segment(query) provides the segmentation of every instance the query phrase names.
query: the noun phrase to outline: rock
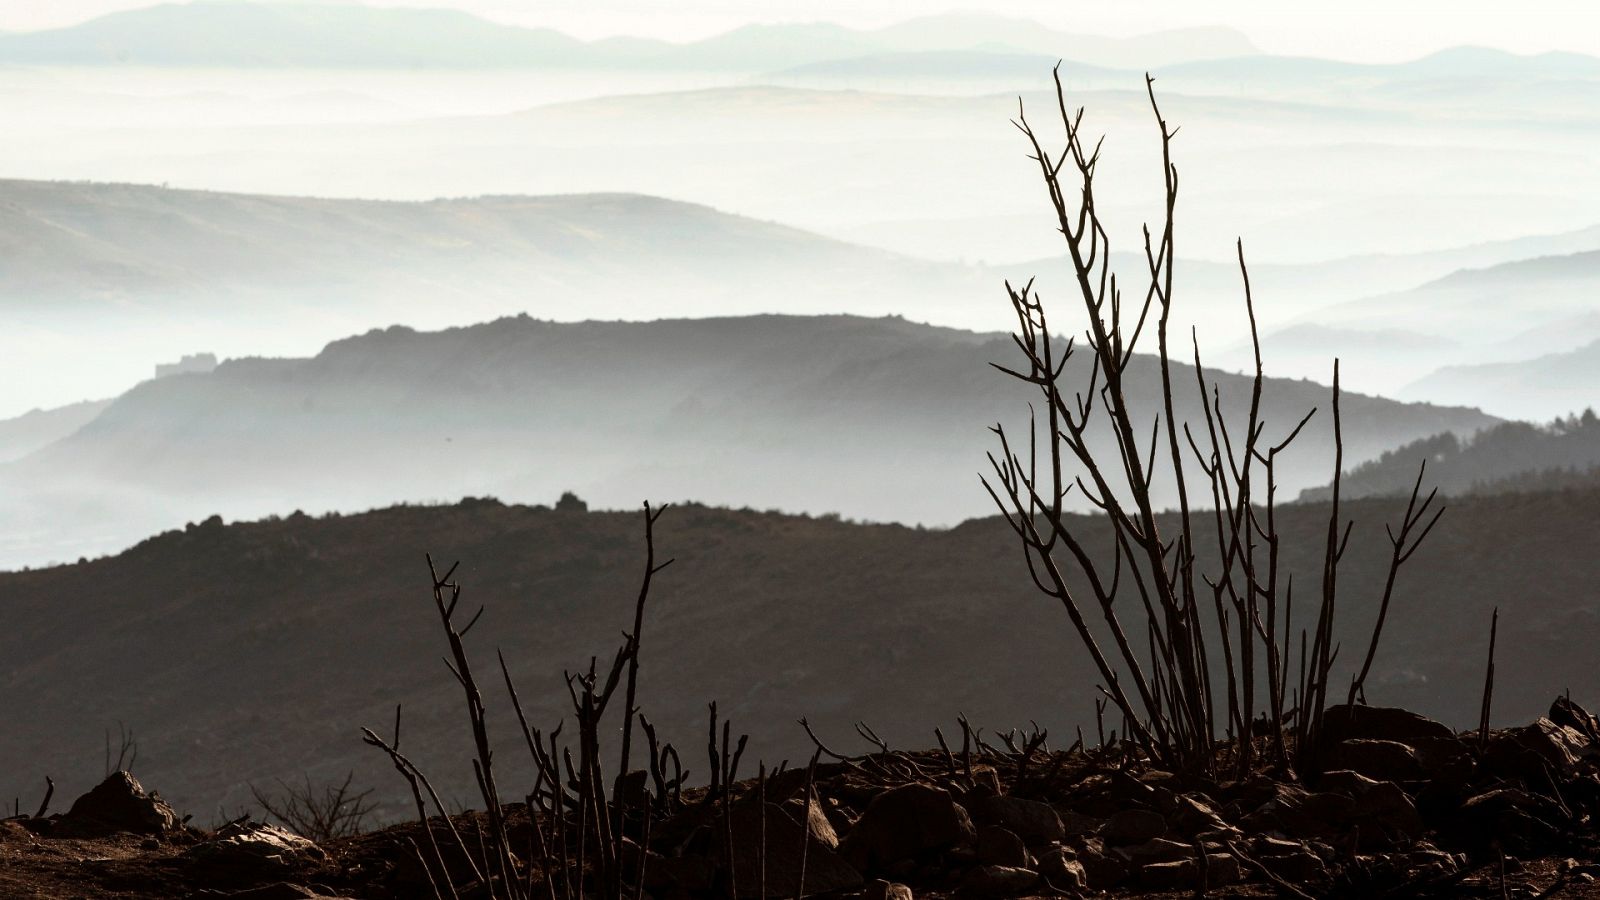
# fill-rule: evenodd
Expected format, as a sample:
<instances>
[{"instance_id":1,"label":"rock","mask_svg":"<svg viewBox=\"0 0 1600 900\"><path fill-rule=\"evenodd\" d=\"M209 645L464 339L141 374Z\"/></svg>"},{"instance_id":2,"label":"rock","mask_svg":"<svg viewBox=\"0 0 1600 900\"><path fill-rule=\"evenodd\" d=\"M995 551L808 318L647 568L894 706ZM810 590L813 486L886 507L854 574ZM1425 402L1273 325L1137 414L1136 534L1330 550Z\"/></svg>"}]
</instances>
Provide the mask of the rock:
<instances>
[{"instance_id":1,"label":"rock","mask_svg":"<svg viewBox=\"0 0 1600 900\"><path fill-rule=\"evenodd\" d=\"M1058 813L1067 839L1087 835L1097 834L1105 823L1104 819L1087 815L1070 810Z\"/></svg>"},{"instance_id":2,"label":"rock","mask_svg":"<svg viewBox=\"0 0 1600 900\"><path fill-rule=\"evenodd\" d=\"M1023 868L990 865L977 867L969 872L956 892L956 896L968 900L1001 900L1026 894L1039 883L1039 874Z\"/></svg>"},{"instance_id":3,"label":"rock","mask_svg":"<svg viewBox=\"0 0 1600 900\"><path fill-rule=\"evenodd\" d=\"M868 883L862 895L862 900L914 900L914 895L910 888L903 884L889 882L879 879Z\"/></svg>"},{"instance_id":4,"label":"rock","mask_svg":"<svg viewBox=\"0 0 1600 900\"><path fill-rule=\"evenodd\" d=\"M796 798L783 803L783 810L797 822L806 822L814 839L831 849L837 849L839 842L837 831L829 820L824 807L820 801L814 799L808 803L800 798Z\"/></svg>"},{"instance_id":5,"label":"rock","mask_svg":"<svg viewBox=\"0 0 1600 900\"><path fill-rule=\"evenodd\" d=\"M1115 886L1126 878L1128 870L1125 863L1106 851L1103 841L1097 837L1084 839L1082 845L1078 850L1077 859L1087 875L1089 887L1098 890L1103 890Z\"/></svg>"},{"instance_id":6,"label":"rock","mask_svg":"<svg viewBox=\"0 0 1600 900\"><path fill-rule=\"evenodd\" d=\"M1101 829L1100 836L1110 845L1140 844L1165 834L1167 827L1165 818L1156 812L1140 809L1125 809L1111 816Z\"/></svg>"},{"instance_id":7,"label":"rock","mask_svg":"<svg viewBox=\"0 0 1600 900\"><path fill-rule=\"evenodd\" d=\"M229 893L228 900L326 900L327 895L307 887L286 882L279 882L260 887Z\"/></svg>"},{"instance_id":8,"label":"rock","mask_svg":"<svg viewBox=\"0 0 1600 900\"><path fill-rule=\"evenodd\" d=\"M1131 869L1138 869L1154 863L1178 861L1192 857L1196 851L1194 845L1184 842L1156 838L1142 844L1117 848L1112 851L1117 857L1128 863Z\"/></svg>"},{"instance_id":9,"label":"rock","mask_svg":"<svg viewBox=\"0 0 1600 900\"><path fill-rule=\"evenodd\" d=\"M1529 792L1513 788L1497 788L1468 799L1448 825L1456 840L1464 845L1485 848L1498 839L1510 851L1538 851L1560 839L1568 823L1568 818L1560 806L1553 801Z\"/></svg>"},{"instance_id":10,"label":"rock","mask_svg":"<svg viewBox=\"0 0 1600 900\"><path fill-rule=\"evenodd\" d=\"M137 779L128 772L116 772L76 800L54 829L54 833L88 836L125 832L157 835L179 828L179 817L157 794L147 793Z\"/></svg>"},{"instance_id":11,"label":"rock","mask_svg":"<svg viewBox=\"0 0 1600 900\"><path fill-rule=\"evenodd\" d=\"M1168 817L1168 826L1186 837L1192 837L1200 833L1226 831L1232 829L1220 816L1209 798L1202 794L1179 794L1175 799L1173 811Z\"/></svg>"},{"instance_id":12,"label":"rock","mask_svg":"<svg viewBox=\"0 0 1600 900\"><path fill-rule=\"evenodd\" d=\"M1181 861L1154 863L1139 869L1138 880L1142 886L1157 890L1164 890L1201 885L1201 870L1200 860L1192 857ZM1207 888L1215 888L1235 883L1242 879L1238 860L1230 853L1208 854L1205 859L1204 883Z\"/></svg>"},{"instance_id":13,"label":"rock","mask_svg":"<svg viewBox=\"0 0 1600 900\"><path fill-rule=\"evenodd\" d=\"M1038 872L1055 891L1081 892L1088 888L1089 880L1086 868L1073 851L1063 847L1054 847L1040 853Z\"/></svg>"},{"instance_id":14,"label":"rock","mask_svg":"<svg viewBox=\"0 0 1600 900\"><path fill-rule=\"evenodd\" d=\"M1405 854L1406 869L1420 876L1440 876L1456 872L1464 863L1465 857L1459 858L1426 842L1420 842Z\"/></svg>"},{"instance_id":15,"label":"rock","mask_svg":"<svg viewBox=\"0 0 1600 900\"><path fill-rule=\"evenodd\" d=\"M1600 720L1568 697L1558 697L1552 704L1548 717L1555 725L1572 728L1587 738L1591 744L1600 744Z\"/></svg>"},{"instance_id":16,"label":"rock","mask_svg":"<svg viewBox=\"0 0 1600 900\"><path fill-rule=\"evenodd\" d=\"M842 858L862 872L911 858L928 851L945 849L975 837L975 830L967 813L945 789L917 783L913 783L887 790L875 796L838 847Z\"/></svg>"},{"instance_id":17,"label":"rock","mask_svg":"<svg viewBox=\"0 0 1600 900\"><path fill-rule=\"evenodd\" d=\"M648 782L649 774L644 770L633 770L617 778L614 792L614 796L626 803L635 810L642 808L649 790Z\"/></svg>"},{"instance_id":18,"label":"rock","mask_svg":"<svg viewBox=\"0 0 1600 900\"><path fill-rule=\"evenodd\" d=\"M803 895L834 892L862 885L861 874L825 842L834 834L822 815L812 817L808 830L779 805L769 803L762 807L752 801L733 807L730 825L736 838L733 849L733 871L739 897L792 897L800 880L802 845L806 841ZM765 827L765 893L762 892L762 855L759 841ZM726 852L719 844L717 854L719 860Z\"/></svg>"},{"instance_id":19,"label":"rock","mask_svg":"<svg viewBox=\"0 0 1600 900\"><path fill-rule=\"evenodd\" d=\"M314 842L274 825L252 823L246 821L225 825L211 839L191 847L183 855L192 865L215 875L236 877L242 880L285 875L327 863L328 857Z\"/></svg>"},{"instance_id":20,"label":"rock","mask_svg":"<svg viewBox=\"0 0 1600 900\"><path fill-rule=\"evenodd\" d=\"M1327 876L1326 865L1320 856L1303 843L1262 836L1253 843L1252 852L1254 860L1276 876L1292 883L1302 884L1312 881L1319 881Z\"/></svg>"},{"instance_id":21,"label":"rock","mask_svg":"<svg viewBox=\"0 0 1600 900\"><path fill-rule=\"evenodd\" d=\"M1324 713L1322 737L1325 744L1332 745L1349 739L1364 739L1392 741L1410 745L1415 739L1457 739L1456 734L1446 725L1403 709L1360 705L1340 705L1327 708Z\"/></svg>"},{"instance_id":22,"label":"rock","mask_svg":"<svg viewBox=\"0 0 1600 900\"><path fill-rule=\"evenodd\" d=\"M1471 779L1476 768L1475 755L1465 742L1457 738L1416 738L1407 742L1415 751L1431 787L1452 789L1465 786Z\"/></svg>"},{"instance_id":23,"label":"rock","mask_svg":"<svg viewBox=\"0 0 1600 900\"><path fill-rule=\"evenodd\" d=\"M985 765L973 766L972 772L973 790L986 790L989 795L999 795L1002 791L1002 784L998 772L994 767Z\"/></svg>"},{"instance_id":24,"label":"rock","mask_svg":"<svg viewBox=\"0 0 1600 900\"><path fill-rule=\"evenodd\" d=\"M976 822L1002 827L1017 835L1029 846L1039 846L1064 840L1066 833L1062 820L1053 807L1043 802L1006 796L992 796L978 800L970 810Z\"/></svg>"},{"instance_id":25,"label":"rock","mask_svg":"<svg viewBox=\"0 0 1600 900\"><path fill-rule=\"evenodd\" d=\"M1379 781L1417 781L1427 776L1416 750L1406 744L1390 740L1359 738L1351 738L1330 746L1322 762L1326 768L1349 770Z\"/></svg>"},{"instance_id":26,"label":"rock","mask_svg":"<svg viewBox=\"0 0 1600 900\"><path fill-rule=\"evenodd\" d=\"M1536 783L1543 780L1542 769L1546 767L1557 776L1571 776L1576 770L1578 762L1591 748L1590 740L1575 727L1560 725L1548 718L1540 718L1530 725L1497 733L1490 742L1487 756L1489 766L1497 771L1529 779Z\"/></svg>"},{"instance_id":27,"label":"rock","mask_svg":"<svg viewBox=\"0 0 1600 900\"><path fill-rule=\"evenodd\" d=\"M1332 792L1312 793L1296 785L1280 784L1274 786L1273 797L1244 817L1242 823L1247 830L1255 833L1276 832L1300 838L1315 838L1341 834L1345 827L1354 819L1356 806L1354 799L1346 795Z\"/></svg>"},{"instance_id":28,"label":"rock","mask_svg":"<svg viewBox=\"0 0 1600 900\"><path fill-rule=\"evenodd\" d=\"M1342 770L1323 774L1320 785L1329 791L1338 793L1353 799L1352 820L1364 828L1364 839L1373 835L1370 829L1377 828L1389 837L1419 835L1423 830L1423 822L1412 800L1399 786L1389 781L1377 781L1354 771Z\"/></svg>"},{"instance_id":29,"label":"rock","mask_svg":"<svg viewBox=\"0 0 1600 900\"><path fill-rule=\"evenodd\" d=\"M1021 838L1010 830L995 825L984 825L978 829L977 859L980 864L1019 868L1027 868L1032 861L1025 844Z\"/></svg>"}]
</instances>

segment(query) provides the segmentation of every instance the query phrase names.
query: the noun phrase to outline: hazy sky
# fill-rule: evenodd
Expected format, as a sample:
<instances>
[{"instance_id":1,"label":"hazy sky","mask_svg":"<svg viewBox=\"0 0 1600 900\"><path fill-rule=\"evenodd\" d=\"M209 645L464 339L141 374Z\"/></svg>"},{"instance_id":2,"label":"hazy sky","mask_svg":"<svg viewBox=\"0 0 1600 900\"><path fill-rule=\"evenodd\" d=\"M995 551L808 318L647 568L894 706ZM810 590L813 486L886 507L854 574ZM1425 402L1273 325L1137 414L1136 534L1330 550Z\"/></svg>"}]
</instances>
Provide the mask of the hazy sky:
<instances>
[{"instance_id":1,"label":"hazy sky","mask_svg":"<svg viewBox=\"0 0 1600 900\"><path fill-rule=\"evenodd\" d=\"M1240 28L1266 51L1370 61L1396 61L1457 44L1480 44L1521 52L1568 50L1600 55L1600 8L1591 0L1534 0L1513 5L1503 0L1212 0L1121 0L1111 3L1076 0L1004 0L987 4L930 2L919 0L538 0L367 0L374 5L451 7L522 25L553 27L588 38L623 33L688 40L751 22L833 21L867 28L921 15L979 6L988 11L1032 18L1062 28L1100 34L1131 34L1180 26L1223 24ZM63 25L115 10L151 5L151 0L0 0L0 30L25 30ZM362 0L311 0L353 3Z\"/></svg>"}]
</instances>

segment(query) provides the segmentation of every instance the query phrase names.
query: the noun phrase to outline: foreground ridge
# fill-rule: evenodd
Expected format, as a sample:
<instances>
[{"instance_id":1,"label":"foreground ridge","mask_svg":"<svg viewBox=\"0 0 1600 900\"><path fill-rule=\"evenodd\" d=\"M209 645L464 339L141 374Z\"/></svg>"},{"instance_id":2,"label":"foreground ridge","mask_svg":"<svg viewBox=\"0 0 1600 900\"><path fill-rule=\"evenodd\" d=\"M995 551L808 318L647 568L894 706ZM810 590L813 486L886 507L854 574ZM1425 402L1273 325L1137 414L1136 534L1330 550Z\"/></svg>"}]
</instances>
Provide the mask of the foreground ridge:
<instances>
[{"instance_id":1,"label":"foreground ridge","mask_svg":"<svg viewBox=\"0 0 1600 900\"><path fill-rule=\"evenodd\" d=\"M1263 767L1228 782L1164 770L1123 742L1050 751L1046 733L987 735L963 723L961 745L845 758L818 746L819 759L807 768L783 768L718 789L667 787L652 809L644 770L619 780L619 794L633 794L635 814L616 818L622 894L657 898L832 897L842 900L948 896L985 900L1027 896L1599 896L1600 720L1564 696L1527 726L1462 734L1401 708L1330 706L1322 751L1329 770L1308 779ZM410 898L500 896L501 873L479 883L461 877L490 825L484 814L473 811L318 844L276 826L240 819L215 830L194 828L125 772L118 772L59 814L19 815L0 821L0 895L48 897ZM543 896L584 896L605 888L595 882L601 849L574 821L555 822L521 803L503 806L511 843L529 848L505 874ZM447 871L434 871L417 848L436 841ZM1237 757L1239 746L1219 747L1222 756Z\"/></svg>"}]
</instances>

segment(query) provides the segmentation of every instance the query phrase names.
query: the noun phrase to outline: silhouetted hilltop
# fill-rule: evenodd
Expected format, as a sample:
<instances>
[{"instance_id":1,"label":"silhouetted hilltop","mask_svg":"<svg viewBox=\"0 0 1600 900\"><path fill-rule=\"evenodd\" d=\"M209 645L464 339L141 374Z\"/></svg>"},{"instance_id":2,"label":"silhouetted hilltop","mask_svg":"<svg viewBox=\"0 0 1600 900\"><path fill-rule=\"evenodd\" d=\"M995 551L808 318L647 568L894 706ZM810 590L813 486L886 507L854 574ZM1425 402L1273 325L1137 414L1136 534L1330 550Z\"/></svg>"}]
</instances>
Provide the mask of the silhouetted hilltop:
<instances>
[{"instance_id":1,"label":"silhouetted hilltop","mask_svg":"<svg viewBox=\"0 0 1600 900\"><path fill-rule=\"evenodd\" d=\"M1345 473L1341 492L1351 497L1403 495L1411 491L1421 461L1427 460L1426 485L1438 487L1444 494L1490 493L1551 489L1600 483L1600 421L1591 409L1541 425L1518 421L1504 422L1465 437L1447 432L1398 447ZM1303 491L1302 499L1323 500L1330 495L1327 487Z\"/></svg>"},{"instance_id":2,"label":"silhouetted hilltop","mask_svg":"<svg viewBox=\"0 0 1600 900\"><path fill-rule=\"evenodd\" d=\"M69 552L112 549L188 518L261 516L287 508L351 511L390 503L489 494L523 501L553 496L570 486L601 507L627 507L643 495L905 522L953 523L991 509L977 479L997 416L1025 430L1026 395L987 363L1007 361L1014 349L1005 337L926 326L895 318L761 316L646 322L555 323L520 317L433 333L395 327L336 342L311 359L242 359L212 371L145 382L120 398L87 428L0 471L16 520L69 545L110 527L122 538ZM1474 410L1414 405L1351 394L1344 398L1346 460L1354 462L1439 431L1470 433L1494 421ZM1269 379L1262 404L1268 434L1282 436L1311 408L1328 404L1328 389L1311 382ZM1331 418L1324 412L1309 424L1303 451L1280 460L1282 491L1322 484L1331 468ZM1127 388L1155 408L1160 378L1152 358L1140 356L1128 371ZM1209 371L1227 408L1242 416L1250 384L1243 376ZM1180 417L1201 421L1191 368L1178 366L1174 376ZM1158 486L1163 502L1175 496L1169 484ZM1111 452L1109 434L1091 434Z\"/></svg>"},{"instance_id":3,"label":"silhouetted hilltop","mask_svg":"<svg viewBox=\"0 0 1600 900\"><path fill-rule=\"evenodd\" d=\"M100 772L103 730L124 721L138 734L140 772L180 809L205 814L246 803L245 783L310 774L319 781L354 771L391 801L399 785L387 763L358 740L358 725L385 726L404 700L410 753L439 781L446 798L471 795L457 686L438 663L439 639L422 553L462 562L463 602L488 606L468 641L479 660L503 649L533 721L552 726L569 702L558 672L612 651L631 609L643 556L638 513L578 513L476 500L441 507L397 507L353 516L293 516L243 525L210 520L152 538L115 557L65 567L0 575L0 704L33 712L10 723L0 750L0 795L36 796L43 774L55 775L68 798L88 787ZM863 718L896 747L923 747L962 710L977 724L1004 729L1034 719L1070 743L1074 725L1093 726L1094 676L1060 608L1032 590L1010 532L993 517L933 531L689 505L670 510L657 526L657 551L678 561L657 580L645 633L641 703L668 739L690 748L703 744L706 701L713 700L753 742L746 760L805 759L811 748L793 719L807 715L825 740L854 748L850 723ZM1460 498L1405 573L1368 688L1373 703L1400 704L1464 728L1476 722L1490 608L1501 607L1495 719L1520 722L1543 712L1553 690L1593 691L1591 641L1600 629L1592 588L1600 574L1600 492ZM1349 502L1345 512L1358 523L1339 580L1344 638L1364 637L1375 613L1389 552L1381 523L1399 515L1397 500ZM1285 566L1310 585L1319 577L1328 510L1309 503L1279 509ZM497 717L492 727L513 782L523 775L515 721ZM1197 540L1210 540L1210 518L1199 516Z\"/></svg>"}]
</instances>

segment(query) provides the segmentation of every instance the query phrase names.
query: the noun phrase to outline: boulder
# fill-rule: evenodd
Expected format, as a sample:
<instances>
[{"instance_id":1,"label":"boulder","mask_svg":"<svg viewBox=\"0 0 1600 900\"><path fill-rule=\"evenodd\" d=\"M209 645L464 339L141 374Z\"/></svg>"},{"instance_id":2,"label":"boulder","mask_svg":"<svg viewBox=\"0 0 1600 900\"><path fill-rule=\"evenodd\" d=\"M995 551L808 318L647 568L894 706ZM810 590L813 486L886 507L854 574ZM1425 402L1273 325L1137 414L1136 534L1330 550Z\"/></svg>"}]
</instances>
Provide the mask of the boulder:
<instances>
[{"instance_id":1,"label":"boulder","mask_svg":"<svg viewBox=\"0 0 1600 900\"><path fill-rule=\"evenodd\" d=\"M841 857L860 871L867 871L910 859L925 852L946 849L975 838L975 830L968 814L943 788L913 782L881 792L873 798L839 846Z\"/></svg>"},{"instance_id":2,"label":"boulder","mask_svg":"<svg viewBox=\"0 0 1600 900\"><path fill-rule=\"evenodd\" d=\"M1186 842L1169 840L1164 838L1156 838L1141 844L1117 848L1111 852L1127 863L1131 869L1139 869L1147 865L1164 862L1180 861L1194 856L1196 852L1195 845Z\"/></svg>"},{"instance_id":3,"label":"boulder","mask_svg":"<svg viewBox=\"0 0 1600 900\"><path fill-rule=\"evenodd\" d=\"M1207 854L1202 870L1200 859L1192 857L1181 861L1153 863L1140 869L1138 873L1138 881L1144 887L1156 890L1168 890L1201 885L1201 872L1203 871L1205 887L1214 888L1236 883L1241 880L1240 866L1236 857L1229 853Z\"/></svg>"},{"instance_id":4,"label":"boulder","mask_svg":"<svg viewBox=\"0 0 1600 900\"><path fill-rule=\"evenodd\" d=\"M1350 738L1331 745L1323 759L1323 765L1329 769L1349 770L1379 781L1417 781L1427 776L1417 750L1406 744L1391 740L1363 738Z\"/></svg>"},{"instance_id":5,"label":"boulder","mask_svg":"<svg viewBox=\"0 0 1600 900\"><path fill-rule=\"evenodd\" d=\"M158 835L177 829L181 822L172 808L155 793L148 793L133 775L123 770L109 776L92 790L79 797L56 825L55 834L90 836L126 832L150 835Z\"/></svg>"},{"instance_id":6,"label":"boulder","mask_svg":"<svg viewBox=\"0 0 1600 900\"><path fill-rule=\"evenodd\" d=\"M819 842L831 849L837 849L839 842L837 831L827 815L823 803L815 798L808 803L798 797L783 803L783 810L797 822L804 822L808 827L814 840Z\"/></svg>"},{"instance_id":7,"label":"boulder","mask_svg":"<svg viewBox=\"0 0 1600 900\"><path fill-rule=\"evenodd\" d=\"M1600 743L1600 720L1569 698L1564 696L1556 699L1551 706L1548 717L1556 725L1572 728L1585 736L1592 745Z\"/></svg>"},{"instance_id":8,"label":"boulder","mask_svg":"<svg viewBox=\"0 0 1600 900\"><path fill-rule=\"evenodd\" d=\"M1088 885L1087 871L1075 852L1065 847L1056 846L1042 851L1039 857L1037 869L1040 875L1057 891L1080 892L1086 890Z\"/></svg>"},{"instance_id":9,"label":"boulder","mask_svg":"<svg viewBox=\"0 0 1600 900\"><path fill-rule=\"evenodd\" d=\"M1173 811L1168 817L1168 824L1170 828L1186 837L1193 837L1197 834L1228 831L1232 828L1222 819L1210 798L1203 794L1191 793L1178 795L1175 800Z\"/></svg>"},{"instance_id":10,"label":"boulder","mask_svg":"<svg viewBox=\"0 0 1600 900\"><path fill-rule=\"evenodd\" d=\"M903 884L890 882L882 880L874 880L866 885L862 895L862 900L914 900L914 895L910 888Z\"/></svg>"},{"instance_id":11,"label":"boulder","mask_svg":"<svg viewBox=\"0 0 1600 900\"><path fill-rule=\"evenodd\" d=\"M1410 745L1416 739L1457 739L1456 734L1446 725L1404 709L1358 705L1331 706L1325 710L1322 727L1322 740L1329 745L1352 739L1386 740Z\"/></svg>"},{"instance_id":12,"label":"boulder","mask_svg":"<svg viewBox=\"0 0 1600 900\"><path fill-rule=\"evenodd\" d=\"M768 802L764 807L752 801L733 807L730 824L733 835L733 873L739 897L793 897L800 882L802 850L805 856L803 895L826 893L858 887L863 883L859 871L846 862L827 842L830 837L838 844L830 826L818 808L805 827L780 806ZM719 860L727 854L719 844L717 854ZM765 833L765 853L763 858L760 838ZM765 878L765 893L762 882L763 873Z\"/></svg>"},{"instance_id":13,"label":"boulder","mask_svg":"<svg viewBox=\"0 0 1600 900\"><path fill-rule=\"evenodd\" d=\"M1096 837L1084 838L1077 852L1077 860L1087 875L1089 887L1098 890L1105 890L1118 884L1126 878L1128 870L1124 862L1107 852L1102 839Z\"/></svg>"},{"instance_id":14,"label":"boulder","mask_svg":"<svg viewBox=\"0 0 1600 900\"><path fill-rule=\"evenodd\" d=\"M1111 816L1101 828L1100 835L1108 845L1115 846L1133 844L1141 844L1166 833L1167 825L1165 817L1153 811L1141 809L1125 809Z\"/></svg>"},{"instance_id":15,"label":"boulder","mask_svg":"<svg viewBox=\"0 0 1600 900\"><path fill-rule=\"evenodd\" d=\"M320 866L328 861L328 857L314 842L275 825L242 821L224 826L210 839L191 847L182 856L196 868L204 870L213 877L227 877L248 880L285 875Z\"/></svg>"},{"instance_id":16,"label":"boulder","mask_svg":"<svg viewBox=\"0 0 1600 900\"><path fill-rule=\"evenodd\" d=\"M1007 796L988 796L977 800L970 810L976 822L1005 828L1019 837L1029 846L1037 846L1062 841L1066 835L1065 828L1059 815L1048 803Z\"/></svg>"},{"instance_id":17,"label":"boulder","mask_svg":"<svg viewBox=\"0 0 1600 900\"><path fill-rule=\"evenodd\" d=\"M1514 788L1497 788L1477 795L1467 800L1449 823L1449 829L1460 844L1481 848L1487 847L1497 840L1504 844L1507 850L1536 852L1560 840L1569 823L1569 817L1556 802L1530 792Z\"/></svg>"},{"instance_id":18,"label":"boulder","mask_svg":"<svg viewBox=\"0 0 1600 900\"><path fill-rule=\"evenodd\" d=\"M1528 779L1534 783L1543 783L1545 770L1555 777L1569 776L1576 771L1578 762L1592 749L1589 739L1577 728L1559 724L1548 718L1541 718L1529 725L1496 733L1489 743L1487 765L1498 773Z\"/></svg>"},{"instance_id":19,"label":"boulder","mask_svg":"<svg viewBox=\"0 0 1600 900\"><path fill-rule=\"evenodd\" d=\"M982 864L1019 868L1027 868L1032 861L1024 841L1013 832L1005 828L993 825L983 825L978 828L977 839L977 861Z\"/></svg>"},{"instance_id":20,"label":"boulder","mask_svg":"<svg viewBox=\"0 0 1600 900\"><path fill-rule=\"evenodd\" d=\"M1264 868L1278 877L1295 884L1303 884L1325 878L1327 873L1325 861L1304 843L1279 839L1268 836L1261 836L1254 841L1251 850L1254 860Z\"/></svg>"},{"instance_id":21,"label":"boulder","mask_svg":"<svg viewBox=\"0 0 1600 900\"><path fill-rule=\"evenodd\" d=\"M1356 806L1354 799L1341 793L1329 792L1312 793L1296 785L1280 784L1274 786L1272 797L1242 819L1246 830L1257 833L1276 832L1303 839L1324 837L1341 834L1347 825L1355 818Z\"/></svg>"},{"instance_id":22,"label":"boulder","mask_svg":"<svg viewBox=\"0 0 1600 900\"><path fill-rule=\"evenodd\" d=\"M970 870L963 880L955 896L967 900L1000 900L1029 893L1039 882L1039 876L1036 872L1023 868L988 865Z\"/></svg>"},{"instance_id":23,"label":"boulder","mask_svg":"<svg viewBox=\"0 0 1600 900\"><path fill-rule=\"evenodd\" d=\"M1328 791L1350 797L1354 802L1351 818L1354 823L1361 826L1364 841L1380 836L1392 839L1420 834L1423 830L1423 822L1411 798L1397 785L1390 781L1378 781L1355 771L1339 770L1325 773L1319 785Z\"/></svg>"}]
</instances>

